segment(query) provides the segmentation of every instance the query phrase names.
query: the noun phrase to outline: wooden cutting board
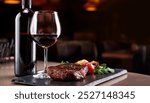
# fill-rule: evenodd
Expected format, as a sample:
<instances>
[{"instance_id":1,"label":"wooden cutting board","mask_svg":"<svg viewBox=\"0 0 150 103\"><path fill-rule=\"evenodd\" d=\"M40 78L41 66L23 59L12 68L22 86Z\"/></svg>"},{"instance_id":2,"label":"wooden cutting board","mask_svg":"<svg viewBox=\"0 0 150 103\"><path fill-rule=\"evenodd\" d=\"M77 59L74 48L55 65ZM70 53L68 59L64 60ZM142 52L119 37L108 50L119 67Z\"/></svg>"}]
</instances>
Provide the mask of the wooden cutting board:
<instances>
[{"instance_id":1,"label":"wooden cutting board","mask_svg":"<svg viewBox=\"0 0 150 103\"><path fill-rule=\"evenodd\" d=\"M25 85L40 86L95 86L105 82L109 81L113 79L121 76L127 74L127 70L123 69L115 69L115 71L116 72L102 75L97 75L91 74L93 75L87 75L85 79L78 81L55 81L51 79L38 79L33 77L32 75L20 77L17 77L12 80L13 83Z\"/></svg>"}]
</instances>

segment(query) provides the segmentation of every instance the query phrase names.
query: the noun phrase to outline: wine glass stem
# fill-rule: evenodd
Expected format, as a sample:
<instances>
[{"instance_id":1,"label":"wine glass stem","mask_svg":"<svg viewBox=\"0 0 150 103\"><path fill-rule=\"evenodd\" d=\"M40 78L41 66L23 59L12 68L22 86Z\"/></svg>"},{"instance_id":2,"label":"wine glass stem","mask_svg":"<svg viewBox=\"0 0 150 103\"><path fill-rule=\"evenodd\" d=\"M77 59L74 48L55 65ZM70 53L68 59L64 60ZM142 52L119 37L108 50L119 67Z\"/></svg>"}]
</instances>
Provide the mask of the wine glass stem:
<instances>
[{"instance_id":1,"label":"wine glass stem","mask_svg":"<svg viewBox=\"0 0 150 103\"><path fill-rule=\"evenodd\" d=\"M48 48L44 48L44 72L46 73L47 72L47 68L48 56Z\"/></svg>"}]
</instances>

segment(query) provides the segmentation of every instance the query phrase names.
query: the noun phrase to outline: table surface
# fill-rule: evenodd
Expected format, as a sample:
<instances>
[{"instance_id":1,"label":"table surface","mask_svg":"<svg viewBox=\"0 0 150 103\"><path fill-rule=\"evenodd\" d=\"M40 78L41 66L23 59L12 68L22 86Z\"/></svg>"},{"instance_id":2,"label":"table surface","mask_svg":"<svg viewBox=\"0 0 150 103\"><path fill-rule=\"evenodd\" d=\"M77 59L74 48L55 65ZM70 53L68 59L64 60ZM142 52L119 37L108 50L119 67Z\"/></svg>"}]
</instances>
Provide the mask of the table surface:
<instances>
[{"instance_id":1,"label":"table surface","mask_svg":"<svg viewBox=\"0 0 150 103\"><path fill-rule=\"evenodd\" d=\"M104 86L111 86L109 85L116 86L150 86L150 76L136 73L128 72L127 74L114 79L101 84L99 85ZM13 62L8 62L10 63L6 63L0 64L0 86L18 86L18 84L15 84L10 81L15 77L14 74L14 66ZM43 64L43 62L38 61L37 64L37 65L38 68L36 69L40 70L42 68ZM56 65L59 63L53 62L49 62L49 65Z\"/></svg>"}]
</instances>

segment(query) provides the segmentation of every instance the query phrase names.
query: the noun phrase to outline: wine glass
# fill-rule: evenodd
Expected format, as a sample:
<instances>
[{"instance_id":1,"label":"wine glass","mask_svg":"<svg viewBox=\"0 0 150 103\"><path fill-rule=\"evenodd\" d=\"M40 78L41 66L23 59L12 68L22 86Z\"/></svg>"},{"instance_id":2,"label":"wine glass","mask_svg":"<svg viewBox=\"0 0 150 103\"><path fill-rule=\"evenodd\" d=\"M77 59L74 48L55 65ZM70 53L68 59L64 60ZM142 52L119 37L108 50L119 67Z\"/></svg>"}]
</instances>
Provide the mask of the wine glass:
<instances>
[{"instance_id":1,"label":"wine glass","mask_svg":"<svg viewBox=\"0 0 150 103\"><path fill-rule=\"evenodd\" d=\"M36 78L50 78L47 74L47 69L48 53L48 48L55 44L57 42L57 38L60 36L61 30L60 24L58 16L58 13L55 11L43 10L39 10L41 11L35 11L32 18L30 28L30 33L32 38L38 45L44 49L44 71L40 72L33 76Z\"/></svg>"}]
</instances>

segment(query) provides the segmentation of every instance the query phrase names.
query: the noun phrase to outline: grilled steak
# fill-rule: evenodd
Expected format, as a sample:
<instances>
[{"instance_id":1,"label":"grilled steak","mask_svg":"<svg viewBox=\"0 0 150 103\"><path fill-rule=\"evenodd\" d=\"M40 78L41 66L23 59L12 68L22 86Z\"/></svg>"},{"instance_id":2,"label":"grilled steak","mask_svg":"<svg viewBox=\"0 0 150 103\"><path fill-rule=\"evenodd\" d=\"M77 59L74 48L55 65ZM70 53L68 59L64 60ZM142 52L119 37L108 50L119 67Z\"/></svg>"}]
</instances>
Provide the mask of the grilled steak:
<instances>
[{"instance_id":1,"label":"grilled steak","mask_svg":"<svg viewBox=\"0 0 150 103\"><path fill-rule=\"evenodd\" d=\"M86 75L88 71L88 68L86 66L82 66L78 64L70 63L66 63L68 64L61 64L57 66L52 66L48 67L47 72L50 77L54 80L61 80L65 81L78 80L85 78Z\"/></svg>"}]
</instances>

